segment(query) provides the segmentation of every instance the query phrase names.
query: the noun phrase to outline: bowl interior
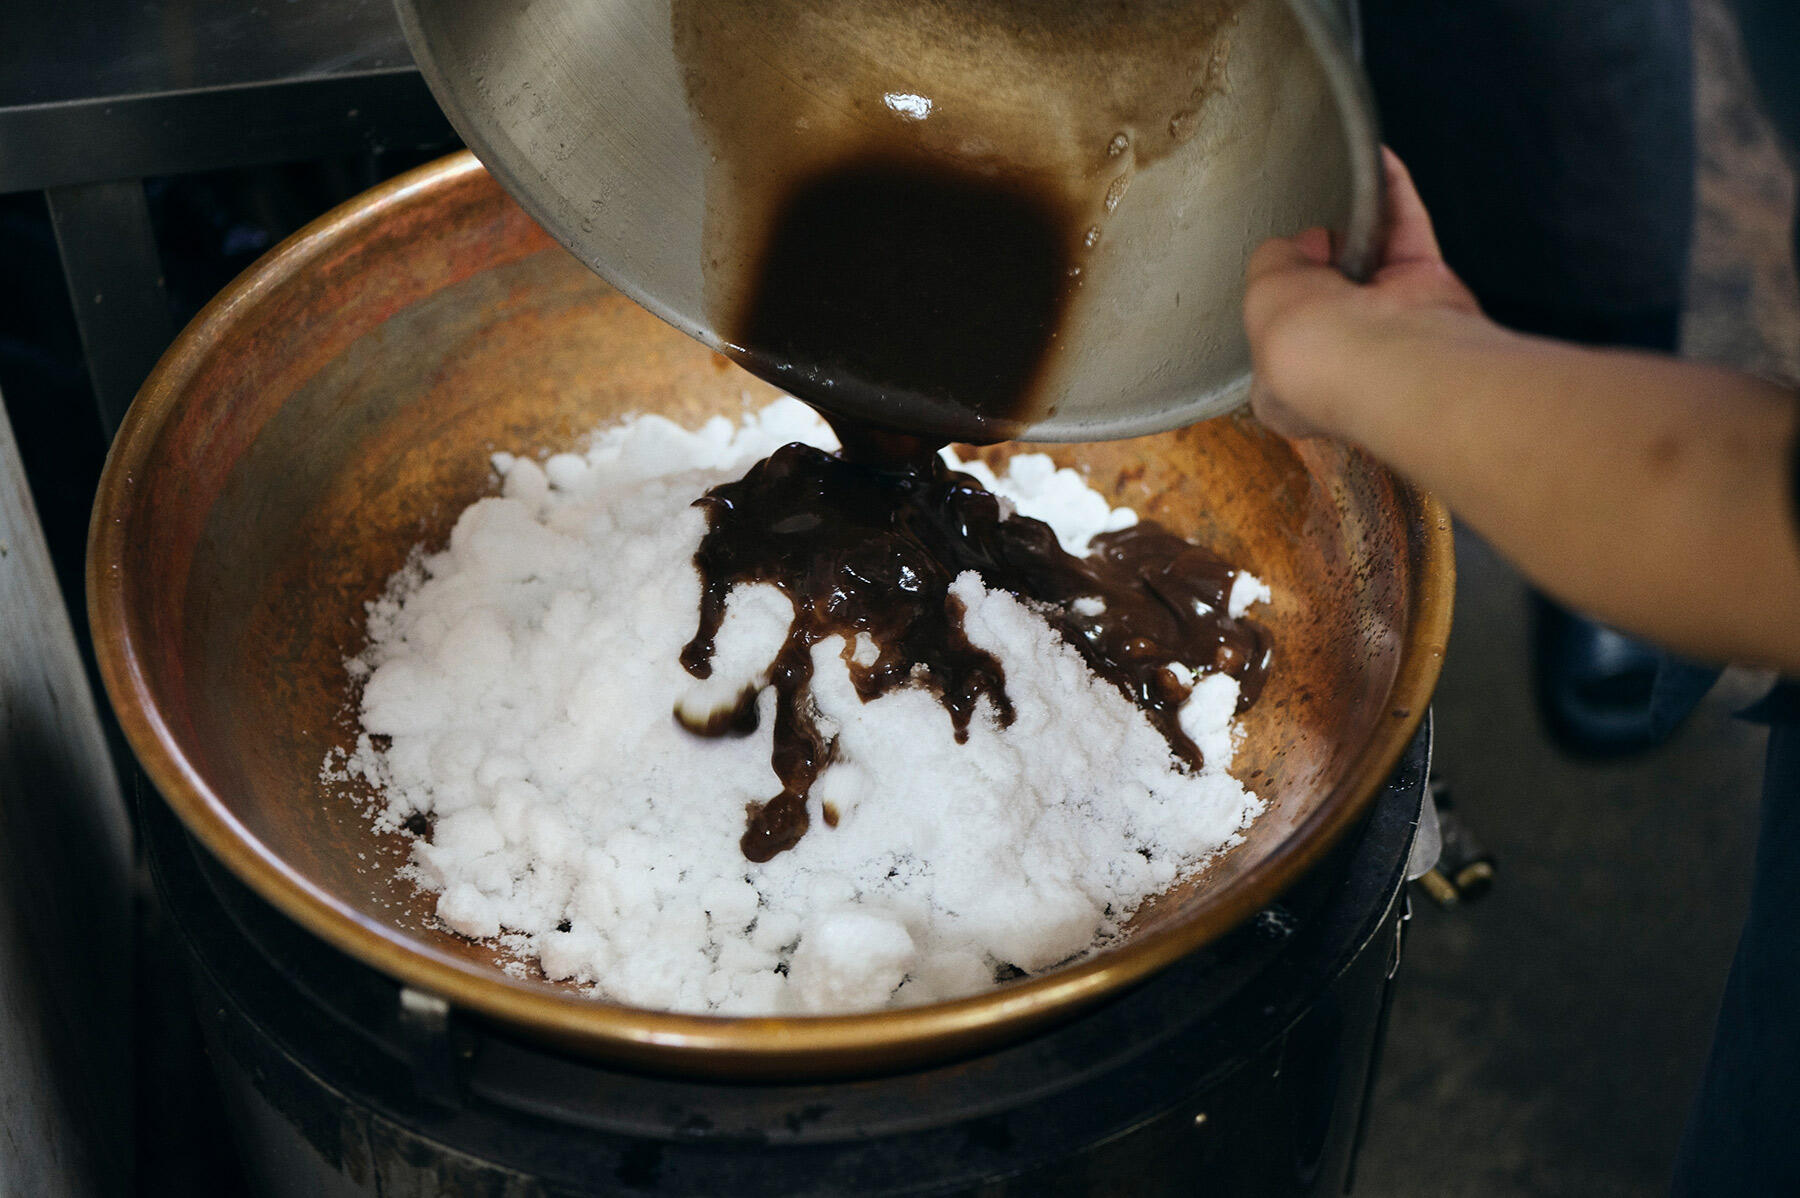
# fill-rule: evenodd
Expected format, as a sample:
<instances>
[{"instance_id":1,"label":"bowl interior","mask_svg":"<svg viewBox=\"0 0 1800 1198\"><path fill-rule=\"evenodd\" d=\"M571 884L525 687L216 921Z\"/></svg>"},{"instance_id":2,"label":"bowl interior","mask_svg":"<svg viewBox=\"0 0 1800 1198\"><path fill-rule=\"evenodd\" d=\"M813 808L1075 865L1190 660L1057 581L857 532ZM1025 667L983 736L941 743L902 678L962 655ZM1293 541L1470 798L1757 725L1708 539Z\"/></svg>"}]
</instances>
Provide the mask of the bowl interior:
<instances>
[{"instance_id":1,"label":"bowl interior","mask_svg":"<svg viewBox=\"0 0 1800 1198\"><path fill-rule=\"evenodd\" d=\"M763 1024L838 1024L862 1038L916 1038L928 1028L918 1011L833 1021L684 1020L569 998L568 987L499 971L496 950L433 927L431 899L394 875L407 854L404 837L374 834L356 802L320 778L327 752L353 740L352 686L343 663L363 646L364 610L415 545L441 546L462 507L494 489L488 454L573 446L593 427L650 410L689 424L765 402L776 393L612 290L537 229L467 156L418 172L327 218L279 250L205 312L159 367L115 448L96 517L92 562L95 627L110 691L145 766L191 830L253 887L341 947L489 1013L591 1047L638 1045L643 1054L729 1040L744 1054L804 1055L806 1046ZM1220 932L1270 898L1361 811L1421 717L1448 622L1447 534L1440 511L1360 455L1332 446L1293 447L1247 419L1227 418L1156 437L1052 450L1107 493L1252 569L1271 585L1275 667L1234 770L1270 803L1243 845L1144 909L1126 945L1069 968L1062 990L1031 982L956 1004L962 1026L1021 1025L1126 982Z\"/></svg>"}]
</instances>

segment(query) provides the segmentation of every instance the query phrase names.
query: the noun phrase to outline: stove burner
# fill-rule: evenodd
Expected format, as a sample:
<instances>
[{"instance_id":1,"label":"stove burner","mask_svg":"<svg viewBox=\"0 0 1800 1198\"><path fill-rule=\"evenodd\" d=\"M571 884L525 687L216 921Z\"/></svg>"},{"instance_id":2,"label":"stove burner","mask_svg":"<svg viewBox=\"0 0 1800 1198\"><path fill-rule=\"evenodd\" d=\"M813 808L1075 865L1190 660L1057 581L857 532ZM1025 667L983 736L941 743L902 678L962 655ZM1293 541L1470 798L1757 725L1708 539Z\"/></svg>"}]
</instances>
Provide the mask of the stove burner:
<instances>
[{"instance_id":1,"label":"stove burner","mask_svg":"<svg viewBox=\"0 0 1800 1198\"><path fill-rule=\"evenodd\" d=\"M562 1055L455 1012L339 954L262 903L192 842L160 801L140 802L144 840L167 911L189 956L206 1032L241 1142L269 1150L244 1166L279 1194L475 1193L786 1194L1191 1194L1199 1177L1220 1194L1340 1195L1349 1177L1398 950L1406 862L1429 771L1429 721L1364 824L1272 908L1118 999L1038 1036L967 1060L894 1076L807 1084L727 1084L643 1075Z\"/></svg>"}]
</instances>

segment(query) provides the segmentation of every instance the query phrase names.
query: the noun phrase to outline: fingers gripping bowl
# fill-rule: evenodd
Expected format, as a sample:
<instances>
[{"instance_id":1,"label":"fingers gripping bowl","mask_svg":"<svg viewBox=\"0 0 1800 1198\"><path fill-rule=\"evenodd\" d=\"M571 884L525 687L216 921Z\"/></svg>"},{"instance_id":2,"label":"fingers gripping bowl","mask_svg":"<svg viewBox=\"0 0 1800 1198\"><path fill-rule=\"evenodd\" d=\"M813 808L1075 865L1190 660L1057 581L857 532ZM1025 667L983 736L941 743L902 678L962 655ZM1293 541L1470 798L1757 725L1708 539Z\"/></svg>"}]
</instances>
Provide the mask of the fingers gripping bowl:
<instances>
[{"instance_id":1,"label":"fingers gripping bowl","mask_svg":"<svg viewBox=\"0 0 1800 1198\"><path fill-rule=\"evenodd\" d=\"M1055 450L1105 494L1253 569L1277 595L1266 615L1280 654L1263 699L1250 711L1236 769L1269 804L1240 845L1140 911L1120 946L970 999L863 1015L737 1019L662 1013L592 1001L570 987L502 973L491 949L436 927L430 897L395 875L407 843L373 831L358 809L320 781L320 760L355 732L344 661L361 647L365 609L417 543L441 544L460 510L490 490L492 449L570 445L599 424L649 410L690 426L770 400L775 393L615 293L539 231L469 155L457 155L373 190L303 230L230 287L183 334L149 379L112 450L98 500L89 555L90 612L106 687L149 777L194 835L265 899L338 948L461 1009L577 1051L670 1071L735 1076L826 1076L878 1070L974 1051L1081 1010L1222 933L1280 893L1361 815L1423 716L1448 632L1452 573L1448 519L1438 506L1359 454L1335 445L1291 445L1235 416L1156 437Z\"/></svg>"}]
</instances>

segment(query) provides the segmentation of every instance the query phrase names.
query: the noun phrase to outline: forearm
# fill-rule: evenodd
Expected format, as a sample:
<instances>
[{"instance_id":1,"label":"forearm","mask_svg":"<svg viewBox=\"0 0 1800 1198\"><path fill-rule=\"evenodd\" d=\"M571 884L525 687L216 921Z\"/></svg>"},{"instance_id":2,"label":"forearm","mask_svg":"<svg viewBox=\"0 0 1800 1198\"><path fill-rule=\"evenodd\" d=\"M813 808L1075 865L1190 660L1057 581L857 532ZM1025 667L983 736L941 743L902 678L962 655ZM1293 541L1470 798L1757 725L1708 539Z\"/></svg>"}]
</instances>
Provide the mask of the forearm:
<instances>
[{"instance_id":1,"label":"forearm","mask_svg":"<svg viewBox=\"0 0 1800 1198\"><path fill-rule=\"evenodd\" d=\"M1705 659L1754 661L1800 671L1800 548L1790 474L1800 410L1793 393L1747 376L1649 355L1585 349L1508 333L1471 314L1430 311L1385 316L1334 363L1323 412L1328 425L1432 490L1547 592L1608 622Z\"/></svg>"}]
</instances>

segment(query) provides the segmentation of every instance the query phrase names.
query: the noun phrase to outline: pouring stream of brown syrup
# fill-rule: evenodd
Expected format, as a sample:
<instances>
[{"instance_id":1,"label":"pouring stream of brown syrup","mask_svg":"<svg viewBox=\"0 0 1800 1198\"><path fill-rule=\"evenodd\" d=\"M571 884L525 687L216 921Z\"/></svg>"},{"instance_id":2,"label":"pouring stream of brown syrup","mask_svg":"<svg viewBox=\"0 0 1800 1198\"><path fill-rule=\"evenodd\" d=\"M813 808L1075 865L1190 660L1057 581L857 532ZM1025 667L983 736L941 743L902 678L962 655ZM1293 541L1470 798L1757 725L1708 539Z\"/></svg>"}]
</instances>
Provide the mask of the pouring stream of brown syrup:
<instances>
[{"instance_id":1,"label":"pouring stream of brown syrup","mask_svg":"<svg viewBox=\"0 0 1800 1198\"><path fill-rule=\"evenodd\" d=\"M673 32L701 139L712 147L706 264L715 324L741 364L831 416L845 450L840 456L793 444L701 498L709 526L695 559L704 585L697 632L680 657L690 674L707 678L729 591L744 583L772 583L793 601L796 617L767 677L775 693L773 765L781 793L751 808L741 848L758 863L794 846L808 829L807 794L836 751L810 697L814 646L840 635L851 679L864 702L903 686L925 686L941 701L961 742L984 701L1001 726L1013 720L1003 664L969 640L952 583L966 571L1031 603L1096 673L1144 710L1178 757L1198 769L1201 755L1178 721L1191 687L1170 665L1237 678L1242 708L1259 694L1270 656L1266 631L1227 612L1232 568L1152 522L1097 537L1087 558L1068 555L1045 523L1010 513L970 476L946 469L936 452L949 439L998 442L1029 425L1090 251L1134 168L1178 145L1217 78L1232 4L1171 0L1039 4L1022 0L763 3L756 0L676 0ZM756 689L726 709L684 724L701 735L743 734L756 728ZM1056 96L1085 90L1078 114L1061 111ZM847 21L884 35L846 39ZM875 646L872 664L857 660L861 637Z\"/></svg>"}]
</instances>

